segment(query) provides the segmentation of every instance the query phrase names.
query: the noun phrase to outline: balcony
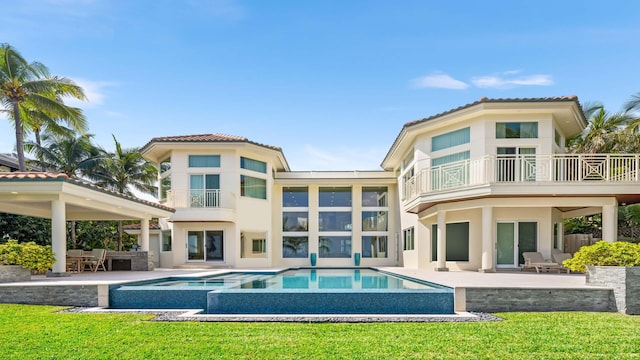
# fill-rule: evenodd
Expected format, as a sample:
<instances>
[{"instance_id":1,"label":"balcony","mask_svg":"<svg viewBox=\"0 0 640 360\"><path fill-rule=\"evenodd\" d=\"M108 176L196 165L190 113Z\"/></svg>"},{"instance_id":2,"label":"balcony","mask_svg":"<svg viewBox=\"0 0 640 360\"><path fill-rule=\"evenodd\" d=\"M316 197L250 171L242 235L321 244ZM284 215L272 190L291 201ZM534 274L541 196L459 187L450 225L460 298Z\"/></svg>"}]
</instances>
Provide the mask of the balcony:
<instances>
[{"instance_id":1,"label":"balcony","mask_svg":"<svg viewBox=\"0 0 640 360\"><path fill-rule=\"evenodd\" d=\"M171 190L168 190L166 195L167 201L165 205L175 208L182 208L186 207L199 208L217 208L221 207L220 194L220 190L218 189L209 190L197 189L175 189Z\"/></svg>"},{"instance_id":2,"label":"balcony","mask_svg":"<svg viewBox=\"0 0 640 360\"><path fill-rule=\"evenodd\" d=\"M433 202L450 200L465 197L496 195L510 195L525 194L540 195L551 194L555 195L602 194L618 194L621 185L626 186L623 190L629 192L629 184L639 183L640 154L566 154L538 155L522 154L520 155L490 155L477 159L465 160L420 170L412 177L405 182L402 195L405 206L412 207L417 202ZM591 187L586 192L586 185Z\"/></svg>"},{"instance_id":3,"label":"balcony","mask_svg":"<svg viewBox=\"0 0 640 360\"><path fill-rule=\"evenodd\" d=\"M175 221L235 221L235 201L233 194L214 189L207 190L201 189L172 189L167 191L165 205L175 208L176 211L170 220Z\"/></svg>"}]
</instances>

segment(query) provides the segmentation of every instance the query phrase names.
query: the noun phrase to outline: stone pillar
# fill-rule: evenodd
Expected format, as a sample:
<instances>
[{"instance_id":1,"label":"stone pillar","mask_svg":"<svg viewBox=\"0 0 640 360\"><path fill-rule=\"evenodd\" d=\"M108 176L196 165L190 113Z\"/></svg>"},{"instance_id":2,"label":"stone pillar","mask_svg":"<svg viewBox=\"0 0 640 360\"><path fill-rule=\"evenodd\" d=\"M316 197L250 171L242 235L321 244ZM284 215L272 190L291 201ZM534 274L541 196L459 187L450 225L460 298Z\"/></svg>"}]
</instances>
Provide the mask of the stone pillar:
<instances>
[{"instance_id":1,"label":"stone pillar","mask_svg":"<svg viewBox=\"0 0 640 360\"><path fill-rule=\"evenodd\" d=\"M613 242L617 240L617 205L606 205L602 207L602 239L608 242Z\"/></svg>"},{"instance_id":2,"label":"stone pillar","mask_svg":"<svg viewBox=\"0 0 640 360\"><path fill-rule=\"evenodd\" d=\"M140 243L141 251L149 251L149 219L141 219L140 222L140 227L141 231L140 236Z\"/></svg>"},{"instance_id":3,"label":"stone pillar","mask_svg":"<svg viewBox=\"0 0 640 360\"><path fill-rule=\"evenodd\" d=\"M448 271L448 268L446 266L446 212L440 210L437 214L437 232L436 236L437 242L437 256L436 271Z\"/></svg>"},{"instance_id":4,"label":"stone pillar","mask_svg":"<svg viewBox=\"0 0 640 360\"><path fill-rule=\"evenodd\" d=\"M493 208L490 206L482 206L482 262L480 272L495 272L494 261L494 246L493 223Z\"/></svg>"},{"instance_id":5,"label":"stone pillar","mask_svg":"<svg viewBox=\"0 0 640 360\"><path fill-rule=\"evenodd\" d=\"M66 206L64 200L52 200L51 205L51 225L52 249L56 260L52 268L51 276L64 276L66 272L66 209L65 211Z\"/></svg>"}]
</instances>

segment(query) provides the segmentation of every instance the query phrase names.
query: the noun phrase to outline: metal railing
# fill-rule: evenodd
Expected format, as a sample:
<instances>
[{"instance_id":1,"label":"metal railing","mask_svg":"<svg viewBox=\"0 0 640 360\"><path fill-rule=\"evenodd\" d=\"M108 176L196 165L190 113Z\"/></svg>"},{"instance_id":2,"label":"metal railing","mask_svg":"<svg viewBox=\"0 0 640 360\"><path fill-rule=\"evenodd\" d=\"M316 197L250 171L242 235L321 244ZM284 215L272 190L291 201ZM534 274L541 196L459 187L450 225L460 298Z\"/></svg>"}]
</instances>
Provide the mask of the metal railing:
<instances>
[{"instance_id":1,"label":"metal railing","mask_svg":"<svg viewBox=\"0 0 640 360\"><path fill-rule=\"evenodd\" d=\"M173 207L209 208L217 208L221 207L220 194L220 189L173 189L167 191L166 199L167 199L166 205Z\"/></svg>"},{"instance_id":2,"label":"metal railing","mask_svg":"<svg viewBox=\"0 0 640 360\"><path fill-rule=\"evenodd\" d=\"M428 168L420 170L412 177L405 181L403 190L404 200L410 200L421 194L485 184L498 183L515 183L556 182L560 183L605 182L611 183L624 182L639 182L640 154L557 154L547 155L522 154L518 155L488 155L478 159L460 161Z\"/></svg>"}]
</instances>

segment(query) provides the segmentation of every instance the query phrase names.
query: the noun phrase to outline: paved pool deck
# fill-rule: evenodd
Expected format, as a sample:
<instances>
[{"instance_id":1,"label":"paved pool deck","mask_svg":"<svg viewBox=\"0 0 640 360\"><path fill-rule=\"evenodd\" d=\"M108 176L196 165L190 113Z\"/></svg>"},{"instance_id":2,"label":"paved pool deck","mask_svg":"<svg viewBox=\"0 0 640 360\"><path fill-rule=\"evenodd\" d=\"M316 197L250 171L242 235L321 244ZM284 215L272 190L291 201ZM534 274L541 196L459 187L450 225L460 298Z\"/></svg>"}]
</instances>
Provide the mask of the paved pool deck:
<instances>
[{"instance_id":1,"label":"paved pool deck","mask_svg":"<svg viewBox=\"0 0 640 360\"><path fill-rule=\"evenodd\" d=\"M438 272L432 270L412 269L397 267L378 267L378 269L447 286L454 289L456 311L486 312L519 311L615 311L613 293L611 289L585 285L585 274L548 273L538 273L527 271L500 271L493 273L484 273L472 271L460 271ZM42 275L34 276L28 282L0 284L0 303L21 303L84 306L107 306L109 296L109 286L128 282L168 277L197 277L225 273L231 271L273 271L285 268L204 269L165 269L161 268L153 271L123 271L74 273L67 277L47 277Z\"/></svg>"}]
</instances>

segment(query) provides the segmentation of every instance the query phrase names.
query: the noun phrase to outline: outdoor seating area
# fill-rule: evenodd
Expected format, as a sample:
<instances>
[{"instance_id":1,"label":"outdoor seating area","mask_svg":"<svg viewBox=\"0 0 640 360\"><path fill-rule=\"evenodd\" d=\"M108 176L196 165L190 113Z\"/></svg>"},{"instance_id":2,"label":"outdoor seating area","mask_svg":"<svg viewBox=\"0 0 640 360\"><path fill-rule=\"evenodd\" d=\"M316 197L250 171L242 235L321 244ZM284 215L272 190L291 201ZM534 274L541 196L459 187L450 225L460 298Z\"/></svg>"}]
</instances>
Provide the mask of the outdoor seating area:
<instances>
[{"instance_id":1,"label":"outdoor seating area","mask_svg":"<svg viewBox=\"0 0 640 360\"><path fill-rule=\"evenodd\" d=\"M566 268L562 265L562 261L571 257L571 254L563 253L556 253L552 254L553 259L544 259L543 255L539 252L523 252L524 263L520 270L535 269L537 273L554 271L570 273L570 270Z\"/></svg>"},{"instance_id":2,"label":"outdoor seating area","mask_svg":"<svg viewBox=\"0 0 640 360\"><path fill-rule=\"evenodd\" d=\"M94 249L91 251L86 251L79 249L72 249L67 251L66 258L66 270L69 272L82 272L86 270L97 272L101 267L103 271L107 271L105 264L107 249Z\"/></svg>"}]
</instances>

